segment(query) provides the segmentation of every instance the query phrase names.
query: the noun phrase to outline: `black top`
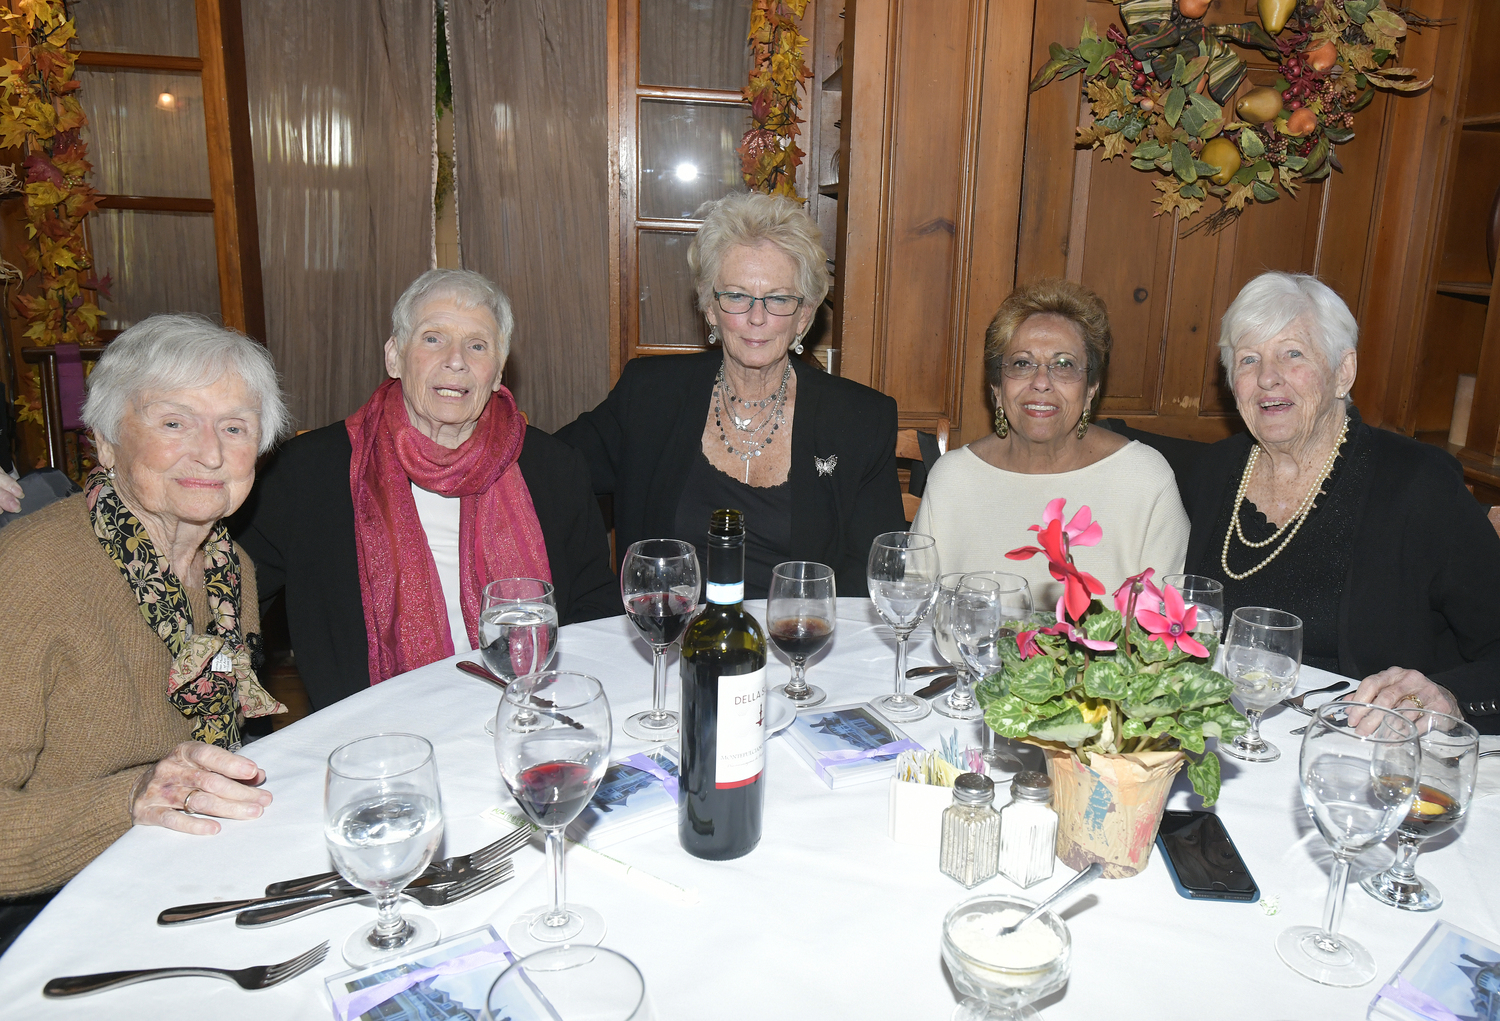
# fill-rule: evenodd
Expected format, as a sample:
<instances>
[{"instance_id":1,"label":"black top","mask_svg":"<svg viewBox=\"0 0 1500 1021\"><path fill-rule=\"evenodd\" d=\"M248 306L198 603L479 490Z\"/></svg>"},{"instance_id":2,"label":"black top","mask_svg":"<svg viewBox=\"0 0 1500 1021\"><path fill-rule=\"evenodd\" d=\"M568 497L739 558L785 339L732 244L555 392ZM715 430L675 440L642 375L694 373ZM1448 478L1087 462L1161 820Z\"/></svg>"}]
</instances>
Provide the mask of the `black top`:
<instances>
[{"instance_id":1,"label":"black top","mask_svg":"<svg viewBox=\"0 0 1500 1021\"><path fill-rule=\"evenodd\" d=\"M677 535L698 535L699 539L693 543L697 550L701 569L706 579L704 540L712 511L723 508L734 508L743 511L746 530L745 555L745 599L767 598L772 572L778 564L795 559L791 554L791 488L789 480L773 487L755 487L725 474L714 467L701 452L694 463L680 499L676 517Z\"/></svg>"},{"instance_id":2,"label":"black top","mask_svg":"<svg viewBox=\"0 0 1500 1021\"><path fill-rule=\"evenodd\" d=\"M360 590L350 478L352 448L345 423L339 422L290 440L263 471L249 499L232 521L233 534L254 560L262 605L284 589L291 638L299 670L313 708L318 710L369 686L367 634ZM597 504L587 485L587 468L578 453L539 429L528 427L519 461L543 534L561 624L623 613L617 583L610 569L608 540Z\"/></svg>"},{"instance_id":3,"label":"black top","mask_svg":"<svg viewBox=\"0 0 1500 1021\"><path fill-rule=\"evenodd\" d=\"M865 386L826 373L793 358L797 387L792 430L792 461L790 469L791 535L787 559L821 562L834 569L840 595L865 595L868 551L878 533L906 529L894 454L898 414L894 400ZM707 524L679 536L676 516L694 461L701 456L701 441L715 379L724 357L718 349L701 353L632 359L604 402L555 434L585 454L596 493L613 493L617 550L643 538L678 538L700 545Z\"/></svg>"},{"instance_id":4,"label":"black top","mask_svg":"<svg viewBox=\"0 0 1500 1021\"><path fill-rule=\"evenodd\" d=\"M1461 465L1445 451L1390 431L1371 428L1351 409L1351 432L1360 450L1368 449L1369 467L1357 486L1350 485L1353 513L1351 554L1339 588L1337 672L1357 680L1393 666L1417 670L1454 693L1471 722L1483 733L1500 733L1500 715L1493 708L1500 689L1500 538L1464 484ZM1185 563L1202 566L1205 574L1225 580L1215 558L1224 538L1218 519L1235 496L1253 437L1244 432L1206 447L1197 459L1183 459L1177 486L1193 525ZM1300 534L1280 557L1257 575L1275 572L1295 582L1321 552L1300 547Z\"/></svg>"},{"instance_id":5,"label":"black top","mask_svg":"<svg viewBox=\"0 0 1500 1021\"><path fill-rule=\"evenodd\" d=\"M1303 663L1334 672L1339 670L1338 605L1353 554L1359 499L1374 461L1369 444L1360 443L1357 429L1348 436L1308 515L1286 547L1270 563L1239 581L1223 572L1224 535L1229 528L1232 499L1222 505L1211 532L1218 537L1204 548L1201 560L1187 569L1194 573L1217 578L1223 582L1225 621L1241 606L1268 606L1290 612L1303 620ZM1285 535L1261 549L1248 547L1235 536L1229 542L1228 565L1241 575L1262 563L1285 541ZM1254 504L1247 500L1240 507L1240 529L1250 542L1265 542L1278 530ZM1296 562L1292 570L1276 568L1284 556ZM1237 480L1242 476L1246 463L1241 463Z\"/></svg>"}]
</instances>

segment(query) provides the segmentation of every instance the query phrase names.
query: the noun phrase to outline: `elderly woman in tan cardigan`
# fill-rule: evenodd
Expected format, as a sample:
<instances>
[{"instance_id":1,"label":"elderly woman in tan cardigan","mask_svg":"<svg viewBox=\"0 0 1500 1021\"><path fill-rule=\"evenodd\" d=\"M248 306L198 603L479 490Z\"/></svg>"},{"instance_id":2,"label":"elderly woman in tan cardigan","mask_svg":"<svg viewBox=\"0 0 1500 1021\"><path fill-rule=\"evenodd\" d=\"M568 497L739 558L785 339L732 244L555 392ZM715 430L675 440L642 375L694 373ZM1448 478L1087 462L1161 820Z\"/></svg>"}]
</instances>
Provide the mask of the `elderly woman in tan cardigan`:
<instances>
[{"instance_id":1,"label":"elderly woman in tan cardigan","mask_svg":"<svg viewBox=\"0 0 1500 1021\"><path fill-rule=\"evenodd\" d=\"M37 900L70 879L133 824L162 826L200 835L219 832L215 818L257 818L271 802L263 771L237 752L243 718L282 711L257 682L254 671L259 625L254 570L221 523L251 491L257 457L286 429L287 417L269 355L251 340L194 317L159 315L130 328L110 345L92 375L83 417L95 435L100 461L81 494L57 502L0 530L0 573L9 591L0 606L0 896L0 927L20 914L15 898Z\"/></svg>"}]
</instances>

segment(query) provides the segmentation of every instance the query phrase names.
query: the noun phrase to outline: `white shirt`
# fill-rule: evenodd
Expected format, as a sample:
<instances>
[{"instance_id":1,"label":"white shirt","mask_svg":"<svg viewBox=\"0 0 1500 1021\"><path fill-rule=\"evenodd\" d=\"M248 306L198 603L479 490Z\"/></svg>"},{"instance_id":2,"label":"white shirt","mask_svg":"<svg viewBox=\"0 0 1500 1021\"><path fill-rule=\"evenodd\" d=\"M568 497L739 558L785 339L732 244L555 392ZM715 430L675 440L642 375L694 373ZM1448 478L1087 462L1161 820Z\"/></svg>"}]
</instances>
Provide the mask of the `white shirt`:
<instances>
[{"instance_id":1,"label":"white shirt","mask_svg":"<svg viewBox=\"0 0 1500 1021\"><path fill-rule=\"evenodd\" d=\"M460 597L461 587L459 563L460 498L446 497L426 490L412 483L412 492L421 525L434 558L446 607L455 653L473 652L473 647L469 640Z\"/></svg>"},{"instance_id":2,"label":"white shirt","mask_svg":"<svg viewBox=\"0 0 1500 1021\"><path fill-rule=\"evenodd\" d=\"M1119 450L1085 468L1053 474L1020 474L992 466L965 447L942 456L929 476L912 530L935 536L942 572L1005 571L1028 578L1036 611L1054 611L1062 586L1051 578L1045 556L1039 553L1024 562L1005 559L1007 550L1037 545L1037 535L1027 527L1040 524L1048 501L1064 496L1064 525L1085 505L1103 529L1103 540L1094 547L1075 547L1071 552L1078 568L1097 577L1105 586L1104 604L1111 607L1110 596L1125 579L1150 567L1156 570L1155 578L1182 572L1190 528L1170 466L1155 449L1133 440Z\"/></svg>"}]
</instances>

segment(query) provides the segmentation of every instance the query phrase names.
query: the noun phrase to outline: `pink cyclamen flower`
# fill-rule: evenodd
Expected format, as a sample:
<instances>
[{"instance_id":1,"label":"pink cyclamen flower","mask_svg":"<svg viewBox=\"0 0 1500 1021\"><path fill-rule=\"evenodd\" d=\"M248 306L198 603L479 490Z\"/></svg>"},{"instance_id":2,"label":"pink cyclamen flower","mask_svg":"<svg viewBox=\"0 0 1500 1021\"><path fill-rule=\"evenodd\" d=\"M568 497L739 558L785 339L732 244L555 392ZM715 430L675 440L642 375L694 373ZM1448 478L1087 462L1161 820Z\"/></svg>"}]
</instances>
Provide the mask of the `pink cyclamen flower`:
<instances>
[{"instance_id":1,"label":"pink cyclamen flower","mask_svg":"<svg viewBox=\"0 0 1500 1021\"><path fill-rule=\"evenodd\" d=\"M1116 643L1089 639L1086 634L1069 621L1065 613L1067 597L1065 593L1059 600L1056 610L1057 623L1050 627L1040 629L1041 633L1058 635L1095 651L1114 651L1117 647Z\"/></svg>"},{"instance_id":2,"label":"pink cyclamen flower","mask_svg":"<svg viewBox=\"0 0 1500 1021\"><path fill-rule=\"evenodd\" d=\"M1151 637L1162 640L1170 651L1175 645L1183 651L1195 656L1207 658L1208 650L1190 634L1196 626L1198 607L1188 607L1177 589L1169 585L1163 588L1163 613L1158 613L1137 607L1136 618L1138 623L1150 633Z\"/></svg>"},{"instance_id":3,"label":"pink cyclamen flower","mask_svg":"<svg viewBox=\"0 0 1500 1021\"><path fill-rule=\"evenodd\" d=\"M1163 601L1162 591L1151 580L1155 569L1149 568L1139 574L1126 579L1124 583L1113 593L1113 600L1116 608L1123 618L1128 608L1132 586L1138 582L1142 583L1143 589L1136 601L1137 618L1142 609L1160 612Z\"/></svg>"},{"instance_id":4,"label":"pink cyclamen flower","mask_svg":"<svg viewBox=\"0 0 1500 1021\"><path fill-rule=\"evenodd\" d=\"M1102 526L1092 520L1090 508L1085 504L1063 528L1067 546L1095 546L1102 540ZM1054 521L1061 522L1066 502L1066 498L1056 498L1048 503L1044 511L1043 521L1041 526L1031 525L1029 530L1039 532Z\"/></svg>"},{"instance_id":5,"label":"pink cyclamen flower","mask_svg":"<svg viewBox=\"0 0 1500 1021\"><path fill-rule=\"evenodd\" d=\"M1018 633L1016 637L1020 657L1023 661L1041 653L1042 651L1036 640L1037 630L1029 630Z\"/></svg>"}]
</instances>

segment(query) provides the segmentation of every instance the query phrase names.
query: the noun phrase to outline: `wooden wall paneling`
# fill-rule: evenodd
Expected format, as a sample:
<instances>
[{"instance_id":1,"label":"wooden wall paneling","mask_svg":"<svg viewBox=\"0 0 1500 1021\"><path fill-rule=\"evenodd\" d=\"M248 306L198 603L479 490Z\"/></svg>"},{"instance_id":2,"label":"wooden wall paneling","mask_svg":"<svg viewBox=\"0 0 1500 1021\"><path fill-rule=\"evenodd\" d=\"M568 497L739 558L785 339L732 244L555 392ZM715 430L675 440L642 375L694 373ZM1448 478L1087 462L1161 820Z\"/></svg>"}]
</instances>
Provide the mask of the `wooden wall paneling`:
<instances>
[{"instance_id":1,"label":"wooden wall paneling","mask_svg":"<svg viewBox=\"0 0 1500 1021\"><path fill-rule=\"evenodd\" d=\"M1500 393L1500 315L1493 310L1500 309L1500 271L1494 276L1488 298L1489 313L1486 320L1475 388L1476 398L1473 405L1465 444L1460 456L1461 460L1487 470L1491 478L1496 474L1495 469L1500 466L1500 401L1482 397Z\"/></svg>"},{"instance_id":2,"label":"wooden wall paneling","mask_svg":"<svg viewBox=\"0 0 1500 1021\"><path fill-rule=\"evenodd\" d=\"M215 212L215 228L221 312L224 324L265 342L266 332L242 19L240 0L197 0L196 4L211 188Z\"/></svg>"},{"instance_id":3,"label":"wooden wall paneling","mask_svg":"<svg viewBox=\"0 0 1500 1021\"><path fill-rule=\"evenodd\" d=\"M624 305L622 298L622 268L625 231L622 220L624 208L622 168L624 137L622 109L622 63L630 57L621 43L630 0L606 0L606 104L608 144L608 183L607 214L609 227L608 242L609 303L608 326L608 380L611 388L618 379L623 367ZM634 133L632 119L631 140Z\"/></svg>"}]
</instances>

